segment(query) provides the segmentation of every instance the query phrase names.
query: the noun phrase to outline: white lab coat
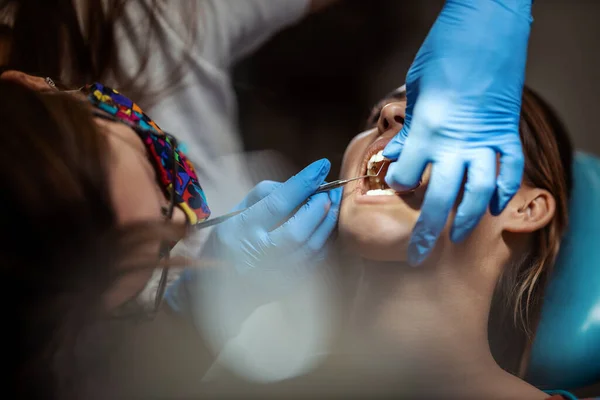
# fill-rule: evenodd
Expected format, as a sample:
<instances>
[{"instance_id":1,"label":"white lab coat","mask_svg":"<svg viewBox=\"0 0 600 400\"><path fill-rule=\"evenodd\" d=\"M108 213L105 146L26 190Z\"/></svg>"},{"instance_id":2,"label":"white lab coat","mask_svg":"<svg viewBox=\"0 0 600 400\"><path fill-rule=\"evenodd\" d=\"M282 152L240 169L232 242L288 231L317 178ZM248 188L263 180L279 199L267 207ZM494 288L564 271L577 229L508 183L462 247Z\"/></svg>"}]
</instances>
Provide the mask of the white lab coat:
<instances>
[{"instance_id":1,"label":"white lab coat","mask_svg":"<svg viewBox=\"0 0 600 400\"><path fill-rule=\"evenodd\" d=\"M134 77L140 65L139 56L150 42L151 56L143 77L159 87L170 78L169 73L180 66L181 78L177 86L143 108L162 128L184 142L189 156L195 163L199 177L214 216L226 213L246 195L252 186L243 157L236 157L243 149L238 131L236 100L229 71L233 63L252 52L281 29L297 22L308 12L310 0L226 0L170 1L158 16L158 30L149 35L140 22L145 20L151 0L140 0L127 3L124 17L116 27L120 61ZM322 314L310 310L324 310L321 285L315 284L295 297L293 307L299 311L291 315L286 305L275 303L259 308L244 324L241 333L226 344L213 337L215 346L223 349L218 364L232 366L241 374L260 380L274 380L293 376L311 364L323 341L323 335L319 333L324 326ZM218 298L204 299L214 305L216 321L197 321L199 328L219 325L228 313L228 307L235 307L235 294L219 293ZM174 251L197 257L205 235L199 235L179 245ZM197 15L195 35L191 39L183 21L191 15ZM153 298L158 280L156 274L142 297ZM169 296L177 296L177 292L172 290ZM207 337L215 332L203 332Z\"/></svg>"},{"instance_id":2,"label":"white lab coat","mask_svg":"<svg viewBox=\"0 0 600 400\"><path fill-rule=\"evenodd\" d=\"M139 55L144 53L146 46L150 46L150 59L142 79L149 79L153 87L161 88L172 78L171 74L179 68L182 76L177 85L156 98L141 104L145 111L165 130L175 136L186 145L188 155L196 164L200 180L214 216L225 213L238 203L250 189L244 164L238 162L218 163L221 157L239 153L243 150L237 124L237 105L229 70L235 62L249 54L280 30L300 20L308 12L309 0L181 0L165 2L166 6L159 10L157 28L151 34L140 22L146 20L151 0L127 1L124 16L116 26L116 36L120 65L124 66L130 76L135 77L140 65ZM191 38L187 23L191 17L195 28Z\"/></svg>"}]
</instances>

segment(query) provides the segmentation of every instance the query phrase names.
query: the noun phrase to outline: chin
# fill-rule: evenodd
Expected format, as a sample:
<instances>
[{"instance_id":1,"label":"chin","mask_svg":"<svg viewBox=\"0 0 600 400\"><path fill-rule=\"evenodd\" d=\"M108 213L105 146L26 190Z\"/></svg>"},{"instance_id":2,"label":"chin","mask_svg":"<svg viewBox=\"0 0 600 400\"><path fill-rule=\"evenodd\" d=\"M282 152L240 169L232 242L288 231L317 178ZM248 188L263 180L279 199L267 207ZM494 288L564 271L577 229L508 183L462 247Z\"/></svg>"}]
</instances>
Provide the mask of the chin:
<instances>
[{"instance_id":1,"label":"chin","mask_svg":"<svg viewBox=\"0 0 600 400\"><path fill-rule=\"evenodd\" d=\"M346 172L347 176L356 176L373 175L380 171L379 177L373 177L348 184L345 188L340 211L339 224L339 236L342 244L347 251L368 260L388 262L404 262L407 258L406 254L412 231L417 221L422 200L423 188L417 188L402 193L396 192L388 187L383 179L389 166L389 160L384 159L381 155L383 149L390 139L385 140L378 140L367 148L364 152L359 163Z\"/></svg>"},{"instance_id":2,"label":"chin","mask_svg":"<svg viewBox=\"0 0 600 400\"><path fill-rule=\"evenodd\" d=\"M359 205L348 203L354 200L348 199L340 211L339 226L339 237L344 249L352 254L368 260L391 262L402 262L407 260L407 250L411 234L417 217L392 207L363 207Z\"/></svg>"}]
</instances>

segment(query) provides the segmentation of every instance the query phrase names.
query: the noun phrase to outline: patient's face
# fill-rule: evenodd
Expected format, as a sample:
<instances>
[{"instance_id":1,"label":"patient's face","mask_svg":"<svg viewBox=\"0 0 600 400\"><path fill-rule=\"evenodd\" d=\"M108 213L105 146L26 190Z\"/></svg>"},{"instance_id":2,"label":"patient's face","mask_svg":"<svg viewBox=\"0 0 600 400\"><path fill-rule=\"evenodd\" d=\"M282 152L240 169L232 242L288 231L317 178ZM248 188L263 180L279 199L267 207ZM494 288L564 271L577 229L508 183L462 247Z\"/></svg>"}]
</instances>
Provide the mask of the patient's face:
<instances>
[{"instance_id":1,"label":"patient's face","mask_svg":"<svg viewBox=\"0 0 600 400\"><path fill-rule=\"evenodd\" d=\"M384 179L389 163L384 161L379 180L373 178L352 182L346 186L340 212L339 225L340 236L347 248L366 259L382 261L405 261L410 236L419 216L429 179L429 167L425 170L421 185L414 190L404 193L395 193L385 185ZM341 172L342 178L347 178L365 175L370 167L375 174L383 164L378 161L377 155L402 128L405 116L406 102L403 89L398 89L381 102L374 110L370 120L372 128L358 135L351 141L346 150ZM469 240L477 240L479 244L495 232L500 233L501 229L493 229L494 220L490 215L486 215ZM447 238L448 224L438 244L439 248L450 248L454 251L460 251L457 246L444 246L444 242L450 244Z\"/></svg>"}]
</instances>

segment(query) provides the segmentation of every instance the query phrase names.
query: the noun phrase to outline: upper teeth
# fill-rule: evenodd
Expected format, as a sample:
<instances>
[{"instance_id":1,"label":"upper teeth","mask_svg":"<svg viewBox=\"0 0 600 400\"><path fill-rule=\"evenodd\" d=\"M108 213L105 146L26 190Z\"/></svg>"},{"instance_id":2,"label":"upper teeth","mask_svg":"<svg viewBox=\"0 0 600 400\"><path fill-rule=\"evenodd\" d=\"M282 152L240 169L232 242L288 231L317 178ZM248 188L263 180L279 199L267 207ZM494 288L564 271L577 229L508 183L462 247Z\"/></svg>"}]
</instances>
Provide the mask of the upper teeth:
<instances>
[{"instance_id":1,"label":"upper teeth","mask_svg":"<svg viewBox=\"0 0 600 400\"><path fill-rule=\"evenodd\" d=\"M367 172L369 175L373 175L377 172L376 171L373 173L369 173L371 172L373 168L375 163L379 163L385 160L384 156L383 155L383 150L382 150L372 156L371 157L368 162L367 168Z\"/></svg>"}]
</instances>

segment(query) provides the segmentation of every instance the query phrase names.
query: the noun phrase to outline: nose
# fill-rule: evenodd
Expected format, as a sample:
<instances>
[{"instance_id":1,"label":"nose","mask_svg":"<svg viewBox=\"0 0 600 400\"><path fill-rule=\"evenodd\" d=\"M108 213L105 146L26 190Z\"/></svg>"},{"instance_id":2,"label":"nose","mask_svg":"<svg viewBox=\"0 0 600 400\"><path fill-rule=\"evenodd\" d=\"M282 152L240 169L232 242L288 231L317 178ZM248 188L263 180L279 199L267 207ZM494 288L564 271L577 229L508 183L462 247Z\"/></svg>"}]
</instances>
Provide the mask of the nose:
<instances>
[{"instance_id":1,"label":"nose","mask_svg":"<svg viewBox=\"0 0 600 400\"><path fill-rule=\"evenodd\" d=\"M404 121L404 109L403 105L396 103L390 103L383 107L380 116L378 123L378 128L381 134L389 130L393 130L396 133L400 131L403 125Z\"/></svg>"}]
</instances>

